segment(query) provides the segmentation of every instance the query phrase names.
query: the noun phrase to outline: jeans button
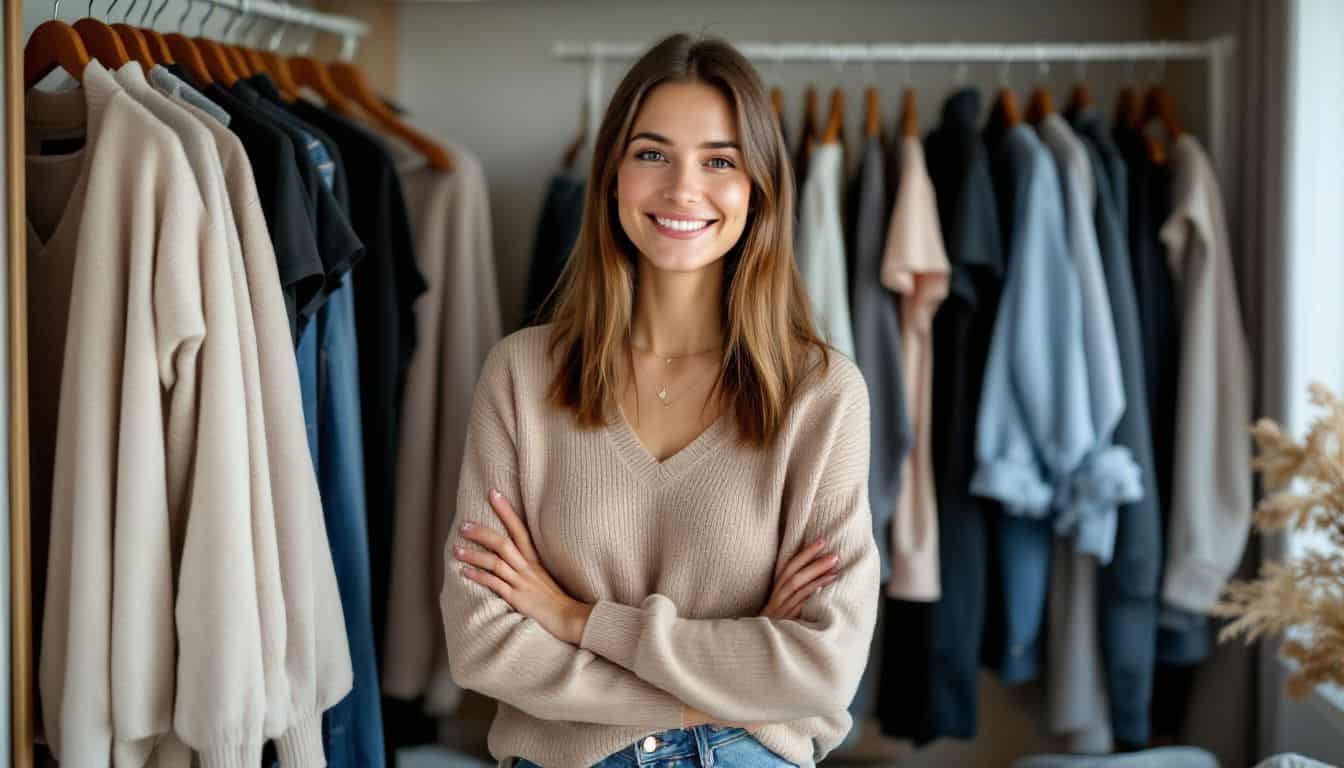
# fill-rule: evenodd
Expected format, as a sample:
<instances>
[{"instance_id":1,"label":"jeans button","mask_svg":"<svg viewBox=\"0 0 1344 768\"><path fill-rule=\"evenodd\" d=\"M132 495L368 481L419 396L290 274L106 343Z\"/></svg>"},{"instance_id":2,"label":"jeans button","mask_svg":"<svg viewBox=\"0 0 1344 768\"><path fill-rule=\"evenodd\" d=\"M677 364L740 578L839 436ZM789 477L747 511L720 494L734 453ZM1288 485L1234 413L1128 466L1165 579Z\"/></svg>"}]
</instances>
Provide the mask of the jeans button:
<instances>
[{"instance_id":1,"label":"jeans button","mask_svg":"<svg viewBox=\"0 0 1344 768\"><path fill-rule=\"evenodd\" d=\"M643 747L644 751L650 753L656 750L657 746L657 740L652 736L647 736L643 742Z\"/></svg>"}]
</instances>

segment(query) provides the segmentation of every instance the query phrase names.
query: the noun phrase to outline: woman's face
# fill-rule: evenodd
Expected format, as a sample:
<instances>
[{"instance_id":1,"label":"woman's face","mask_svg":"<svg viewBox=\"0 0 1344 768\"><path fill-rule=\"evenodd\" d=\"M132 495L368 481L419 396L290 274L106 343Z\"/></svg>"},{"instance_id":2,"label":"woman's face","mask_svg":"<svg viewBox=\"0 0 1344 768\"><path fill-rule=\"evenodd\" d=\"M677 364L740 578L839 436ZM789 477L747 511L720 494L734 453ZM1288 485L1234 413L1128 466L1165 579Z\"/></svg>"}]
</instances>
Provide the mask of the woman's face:
<instances>
[{"instance_id":1,"label":"woman's face","mask_svg":"<svg viewBox=\"0 0 1344 768\"><path fill-rule=\"evenodd\" d=\"M752 184L744 168L735 118L730 101L717 89L700 83L663 83L648 93L636 118L618 170L616 186L620 224L645 260L657 269L693 272L717 261L739 241L745 227Z\"/></svg>"}]
</instances>

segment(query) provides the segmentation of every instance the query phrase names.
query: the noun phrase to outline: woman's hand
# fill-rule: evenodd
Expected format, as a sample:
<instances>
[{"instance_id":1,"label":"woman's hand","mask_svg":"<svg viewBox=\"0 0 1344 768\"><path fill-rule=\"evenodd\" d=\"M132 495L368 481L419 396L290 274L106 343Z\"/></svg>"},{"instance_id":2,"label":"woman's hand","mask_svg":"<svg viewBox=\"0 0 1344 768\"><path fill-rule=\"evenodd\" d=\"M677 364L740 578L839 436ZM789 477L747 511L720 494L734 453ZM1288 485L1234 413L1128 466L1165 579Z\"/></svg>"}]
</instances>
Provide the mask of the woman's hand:
<instances>
[{"instance_id":1,"label":"woman's hand","mask_svg":"<svg viewBox=\"0 0 1344 768\"><path fill-rule=\"evenodd\" d=\"M487 587L501 597L516 611L536 621L555 637L578 646L592 607L572 598L558 585L540 562L525 525L509 503L498 491L491 489L489 502L492 509L506 527L507 535L467 521L461 528L463 537L484 547L488 551L482 552L455 545L455 557L468 564L462 568L462 576Z\"/></svg>"},{"instance_id":2,"label":"woman's hand","mask_svg":"<svg viewBox=\"0 0 1344 768\"><path fill-rule=\"evenodd\" d=\"M823 552L824 541L819 537L813 544L801 550L788 560L775 576L773 588L769 600L760 615L772 619L797 619L800 615L802 605L808 597L836 579L838 574L832 572L838 561L838 556L831 553Z\"/></svg>"}]
</instances>

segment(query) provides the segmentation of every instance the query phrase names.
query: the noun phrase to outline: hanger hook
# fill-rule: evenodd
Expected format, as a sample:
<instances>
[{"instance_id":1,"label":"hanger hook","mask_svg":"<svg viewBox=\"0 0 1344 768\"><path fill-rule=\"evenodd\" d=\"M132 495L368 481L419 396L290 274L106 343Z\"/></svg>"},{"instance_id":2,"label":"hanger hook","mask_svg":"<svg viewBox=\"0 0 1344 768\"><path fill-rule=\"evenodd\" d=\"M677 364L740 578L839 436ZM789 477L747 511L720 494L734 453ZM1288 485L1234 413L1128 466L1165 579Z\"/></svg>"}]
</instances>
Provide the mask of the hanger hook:
<instances>
[{"instance_id":1,"label":"hanger hook","mask_svg":"<svg viewBox=\"0 0 1344 768\"><path fill-rule=\"evenodd\" d=\"M1087 60L1086 54L1080 54L1076 62L1076 66L1077 80L1081 82L1085 80L1086 76Z\"/></svg>"},{"instance_id":2,"label":"hanger hook","mask_svg":"<svg viewBox=\"0 0 1344 768\"><path fill-rule=\"evenodd\" d=\"M205 26L212 14L216 6L214 3L207 0L208 11L201 19L198 23L197 37L203 36Z\"/></svg>"},{"instance_id":3,"label":"hanger hook","mask_svg":"<svg viewBox=\"0 0 1344 768\"><path fill-rule=\"evenodd\" d=\"M999 84L1001 88L1007 88L1008 84L1008 72L1011 61L1011 54L1006 54L1001 64L999 71Z\"/></svg>"},{"instance_id":4,"label":"hanger hook","mask_svg":"<svg viewBox=\"0 0 1344 768\"><path fill-rule=\"evenodd\" d=\"M120 0L114 0L109 6L106 12L104 18L110 21L112 17L112 12L115 7L119 4ZM92 7L92 0L91 5Z\"/></svg>"},{"instance_id":5,"label":"hanger hook","mask_svg":"<svg viewBox=\"0 0 1344 768\"><path fill-rule=\"evenodd\" d=\"M149 25L157 24L158 19L168 5L169 0L165 0L154 15ZM153 0L150 0L141 18L139 26L146 27L146 20L149 16L150 11L152 10Z\"/></svg>"},{"instance_id":6,"label":"hanger hook","mask_svg":"<svg viewBox=\"0 0 1344 768\"><path fill-rule=\"evenodd\" d=\"M260 15L250 12L251 0L243 0L243 14L245 18L244 22L238 31L238 35L237 40L241 43L246 44L248 38L254 29Z\"/></svg>"},{"instance_id":7,"label":"hanger hook","mask_svg":"<svg viewBox=\"0 0 1344 768\"><path fill-rule=\"evenodd\" d=\"M869 55L864 59L862 68L864 73L865 83L868 86L875 86L877 78L875 67L871 55Z\"/></svg>"},{"instance_id":8,"label":"hanger hook","mask_svg":"<svg viewBox=\"0 0 1344 768\"><path fill-rule=\"evenodd\" d=\"M1050 69L1050 65L1043 49L1038 49L1037 52L1038 64L1038 68L1041 74L1041 79L1048 79Z\"/></svg>"},{"instance_id":9,"label":"hanger hook","mask_svg":"<svg viewBox=\"0 0 1344 768\"><path fill-rule=\"evenodd\" d=\"M131 1L126 10L123 14L122 23L128 23L130 15L138 4L140 0L131 0Z\"/></svg>"},{"instance_id":10,"label":"hanger hook","mask_svg":"<svg viewBox=\"0 0 1344 768\"><path fill-rule=\"evenodd\" d=\"M184 26L192 8L195 0L187 0L182 16L179 18L179 22L177 26L179 32L184 31Z\"/></svg>"},{"instance_id":11,"label":"hanger hook","mask_svg":"<svg viewBox=\"0 0 1344 768\"><path fill-rule=\"evenodd\" d=\"M231 36L234 28L246 12L246 6L247 0L239 0L241 9L230 9L231 17L220 34L220 40L224 42L230 42L236 40Z\"/></svg>"},{"instance_id":12,"label":"hanger hook","mask_svg":"<svg viewBox=\"0 0 1344 768\"><path fill-rule=\"evenodd\" d=\"M954 73L955 82L958 87L964 86L968 75L969 68L967 63L963 61L957 63Z\"/></svg>"},{"instance_id":13,"label":"hanger hook","mask_svg":"<svg viewBox=\"0 0 1344 768\"><path fill-rule=\"evenodd\" d=\"M54 3L52 20L58 20L59 16L59 12L60 0L55 0Z\"/></svg>"}]
</instances>

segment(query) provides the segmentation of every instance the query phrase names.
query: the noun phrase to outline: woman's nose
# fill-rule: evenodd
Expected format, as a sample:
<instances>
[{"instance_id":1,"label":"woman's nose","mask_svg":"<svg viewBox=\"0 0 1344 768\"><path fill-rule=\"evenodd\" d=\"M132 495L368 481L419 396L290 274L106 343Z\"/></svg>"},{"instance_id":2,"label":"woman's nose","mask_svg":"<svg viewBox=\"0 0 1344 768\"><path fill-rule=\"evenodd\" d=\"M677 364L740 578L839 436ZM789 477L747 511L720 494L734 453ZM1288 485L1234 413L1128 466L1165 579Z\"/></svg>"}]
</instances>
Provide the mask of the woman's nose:
<instances>
[{"instance_id":1,"label":"woman's nose","mask_svg":"<svg viewBox=\"0 0 1344 768\"><path fill-rule=\"evenodd\" d=\"M678 205L692 205L700 202L702 195L698 173L699 169L694 163L681 163L674 166L668 186L664 193L666 199Z\"/></svg>"}]
</instances>

